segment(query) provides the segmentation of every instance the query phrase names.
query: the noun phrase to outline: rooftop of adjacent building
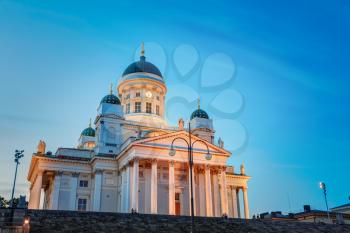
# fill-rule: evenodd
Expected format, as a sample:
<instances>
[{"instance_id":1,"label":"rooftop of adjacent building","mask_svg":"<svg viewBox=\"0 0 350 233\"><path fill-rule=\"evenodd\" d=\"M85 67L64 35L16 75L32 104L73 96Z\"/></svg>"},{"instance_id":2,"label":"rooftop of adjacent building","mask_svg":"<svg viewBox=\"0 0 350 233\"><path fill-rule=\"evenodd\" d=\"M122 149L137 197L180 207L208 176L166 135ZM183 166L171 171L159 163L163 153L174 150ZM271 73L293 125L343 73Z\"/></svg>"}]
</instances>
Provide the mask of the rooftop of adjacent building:
<instances>
[{"instance_id":1,"label":"rooftop of adjacent building","mask_svg":"<svg viewBox=\"0 0 350 233\"><path fill-rule=\"evenodd\" d=\"M288 221L301 221L309 219L319 219L319 221L323 221L321 219L328 220L328 213L330 218L334 222L345 220L350 221L350 213L344 213L336 211L332 211L328 212L324 210L311 209L310 205L304 205L304 211L293 213L284 214L280 211L266 212L258 215L255 217L264 220Z\"/></svg>"},{"instance_id":2,"label":"rooftop of adjacent building","mask_svg":"<svg viewBox=\"0 0 350 233\"><path fill-rule=\"evenodd\" d=\"M346 203L348 204L345 204L331 208L331 211L343 211L341 210L345 211L343 210L349 211L350 214L350 203Z\"/></svg>"}]
</instances>

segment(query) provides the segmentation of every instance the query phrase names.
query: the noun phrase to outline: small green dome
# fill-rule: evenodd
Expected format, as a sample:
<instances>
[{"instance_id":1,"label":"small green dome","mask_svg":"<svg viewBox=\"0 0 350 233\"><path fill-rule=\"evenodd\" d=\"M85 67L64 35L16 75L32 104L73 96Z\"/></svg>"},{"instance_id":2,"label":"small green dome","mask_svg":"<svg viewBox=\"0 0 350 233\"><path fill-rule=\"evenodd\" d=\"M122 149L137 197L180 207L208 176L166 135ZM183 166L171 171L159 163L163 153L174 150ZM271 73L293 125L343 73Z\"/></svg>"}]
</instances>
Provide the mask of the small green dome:
<instances>
[{"instance_id":1,"label":"small green dome","mask_svg":"<svg viewBox=\"0 0 350 233\"><path fill-rule=\"evenodd\" d=\"M101 105L102 103L106 103L120 105L121 103L118 97L113 94L108 94L110 95L106 95L101 101Z\"/></svg>"},{"instance_id":2,"label":"small green dome","mask_svg":"<svg viewBox=\"0 0 350 233\"><path fill-rule=\"evenodd\" d=\"M91 126L87 128L82 131L81 136L86 136L95 137L95 131Z\"/></svg>"},{"instance_id":3,"label":"small green dome","mask_svg":"<svg viewBox=\"0 0 350 233\"><path fill-rule=\"evenodd\" d=\"M209 117L207 113L203 110L202 109L198 109L194 111L191 115L191 120L197 117L200 118L209 119Z\"/></svg>"}]
</instances>

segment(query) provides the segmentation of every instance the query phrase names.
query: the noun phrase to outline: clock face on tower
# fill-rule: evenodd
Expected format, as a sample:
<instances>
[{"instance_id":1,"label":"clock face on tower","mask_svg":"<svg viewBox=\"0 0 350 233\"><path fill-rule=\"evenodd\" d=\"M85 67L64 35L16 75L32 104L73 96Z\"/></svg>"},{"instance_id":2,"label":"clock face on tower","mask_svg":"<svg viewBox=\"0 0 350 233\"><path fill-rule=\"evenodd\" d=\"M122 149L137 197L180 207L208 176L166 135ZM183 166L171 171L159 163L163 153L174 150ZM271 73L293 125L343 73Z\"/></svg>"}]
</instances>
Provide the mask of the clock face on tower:
<instances>
[{"instance_id":1,"label":"clock face on tower","mask_svg":"<svg viewBox=\"0 0 350 233\"><path fill-rule=\"evenodd\" d=\"M145 95L147 98L151 98L152 97L152 93L149 91L148 90L145 94Z\"/></svg>"}]
</instances>

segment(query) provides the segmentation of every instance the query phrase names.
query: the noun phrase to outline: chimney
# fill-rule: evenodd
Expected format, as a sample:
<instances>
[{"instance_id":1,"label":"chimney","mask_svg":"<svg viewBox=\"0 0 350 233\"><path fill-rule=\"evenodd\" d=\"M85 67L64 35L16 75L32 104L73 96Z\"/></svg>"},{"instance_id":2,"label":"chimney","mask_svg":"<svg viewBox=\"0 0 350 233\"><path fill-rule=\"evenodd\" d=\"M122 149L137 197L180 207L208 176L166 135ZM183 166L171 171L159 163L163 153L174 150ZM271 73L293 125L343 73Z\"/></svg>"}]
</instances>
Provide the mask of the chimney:
<instances>
[{"instance_id":1,"label":"chimney","mask_svg":"<svg viewBox=\"0 0 350 233\"><path fill-rule=\"evenodd\" d=\"M304 212L310 212L311 210L311 209L310 205L304 205Z\"/></svg>"}]
</instances>

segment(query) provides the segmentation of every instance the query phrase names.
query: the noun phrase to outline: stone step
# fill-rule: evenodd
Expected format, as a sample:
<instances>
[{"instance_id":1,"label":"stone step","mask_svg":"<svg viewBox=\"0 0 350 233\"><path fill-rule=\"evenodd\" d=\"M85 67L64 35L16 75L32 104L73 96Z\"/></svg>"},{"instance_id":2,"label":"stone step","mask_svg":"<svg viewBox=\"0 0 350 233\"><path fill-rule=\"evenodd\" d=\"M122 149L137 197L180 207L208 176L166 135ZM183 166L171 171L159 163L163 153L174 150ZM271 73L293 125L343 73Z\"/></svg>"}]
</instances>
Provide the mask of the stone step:
<instances>
[{"instance_id":1,"label":"stone step","mask_svg":"<svg viewBox=\"0 0 350 233\"><path fill-rule=\"evenodd\" d=\"M177 216L138 214L105 213L93 212L63 211L55 211L29 210L31 233L40 233L76 232L145 232L149 233L154 232L191 232L191 218L187 216ZM274 232L311 232L350 232L350 225L332 225L308 223L302 223L294 221L286 222L251 220L214 218L202 217L195 217L195 228L196 232L206 232L210 233L221 232Z\"/></svg>"}]
</instances>

